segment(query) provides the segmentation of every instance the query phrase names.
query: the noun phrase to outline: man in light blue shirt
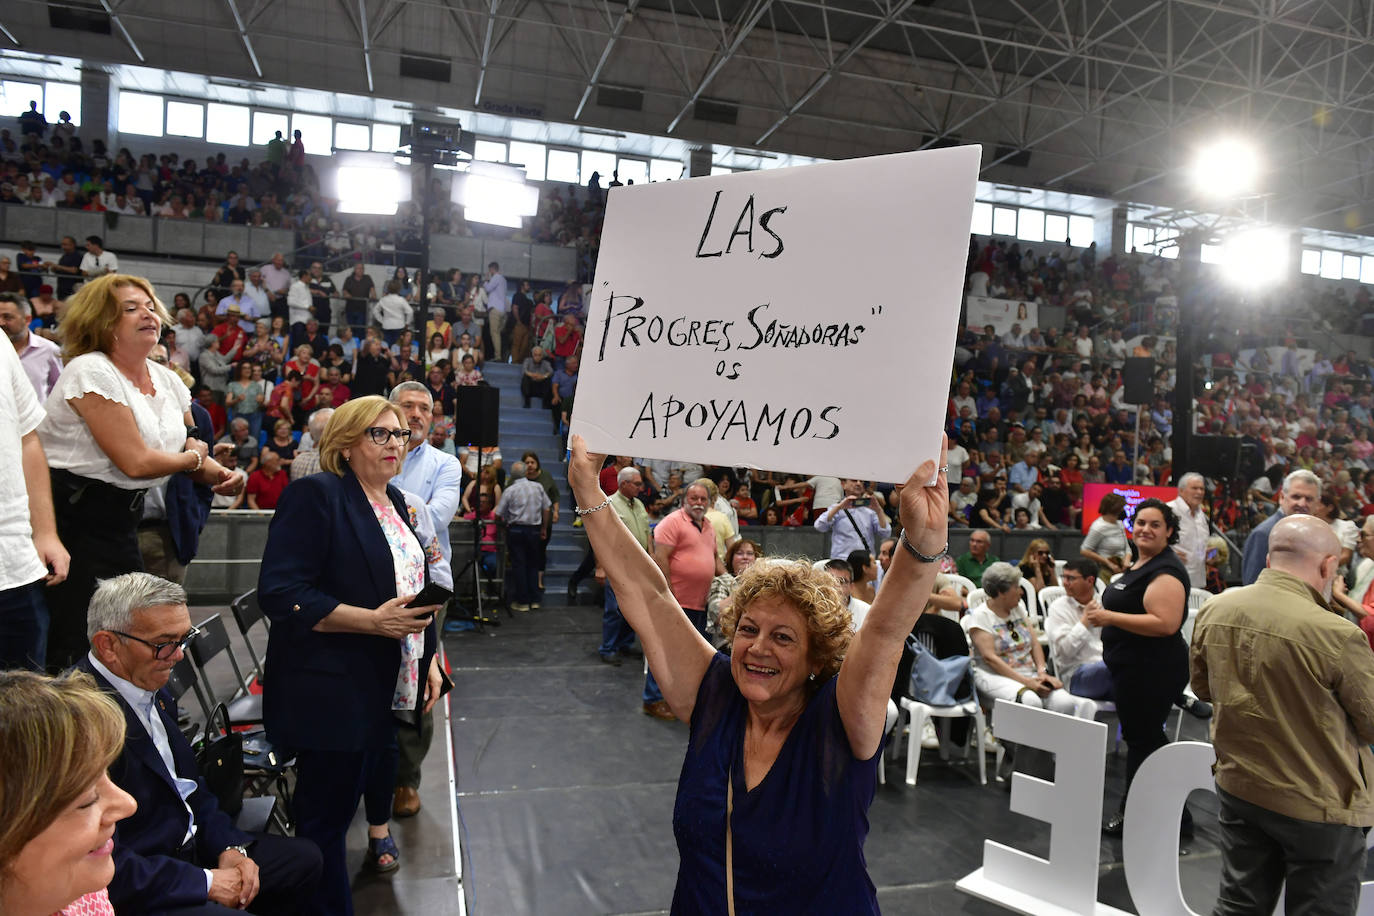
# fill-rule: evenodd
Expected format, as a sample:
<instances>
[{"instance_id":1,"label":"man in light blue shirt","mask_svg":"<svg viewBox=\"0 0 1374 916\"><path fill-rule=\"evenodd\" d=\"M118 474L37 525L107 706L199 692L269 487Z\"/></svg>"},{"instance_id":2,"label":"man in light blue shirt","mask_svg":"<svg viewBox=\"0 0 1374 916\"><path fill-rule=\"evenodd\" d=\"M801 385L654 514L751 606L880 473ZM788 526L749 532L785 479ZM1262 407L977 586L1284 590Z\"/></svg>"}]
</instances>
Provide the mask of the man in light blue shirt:
<instances>
[{"instance_id":1,"label":"man in light blue shirt","mask_svg":"<svg viewBox=\"0 0 1374 916\"><path fill-rule=\"evenodd\" d=\"M1032 484L1038 482L1039 473L1036 467L1024 456L1022 460L1012 465L1008 474L1008 482L1014 492L1021 493L1027 492Z\"/></svg>"},{"instance_id":2,"label":"man in light blue shirt","mask_svg":"<svg viewBox=\"0 0 1374 916\"><path fill-rule=\"evenodd\" d=\"M847 560L851 552L864 549L874 557L882 540L890 535L891 527L883 508L881 496L865 492L864 482L856 479L842 479L841 484L845 496L816 518L815 529L823 532L830 531L832 535L829 557Z\"/></svg>"},{"instance_id":3,"label":"man in light blue shirt","mask_svg":"<svg viewBox=\"0 0 1374 916\"><path fill-rule=\"evenodd\" d=\"M500 272L499 264L493 260L488 266L487 278L483 286L488 296L487 307L487 323L490 330L494 357L498 361L502 361L505 320L509 305L507 295L507 280Z\"/></svg>"},{"instance_id":4,"label":"man in light blue shirt","mask_svg":"<svg viewBox=\"0 0 1374 916\"><path fill-rule=\"evenodd\" d=\"M238 324L251 338L255 333L255 320L263 314L259 311L256 300L246 294L243 281L236 279L231 283L231 294L220 300L216 308L216 315L226 315L231 306L237 306L240 312L241 317Z\"/></svg>"},{"instance_id":5,"label":"man in light blue shirt","mask_svg":"<svg viewBox=\"0 0 1374 916\"><path fill-rule=\"evenodd\" d=\"M402 382L391 391L390 400L405 413L411 432L408 453L395 482L398 487L420 497L427 504L444 559L451 563L452 552L448 528L459 507L461 495L462 467L458 459L435 448L428 441L433 423L433 400L424 384L417 382Z\"/></svg>"}]
</instances>

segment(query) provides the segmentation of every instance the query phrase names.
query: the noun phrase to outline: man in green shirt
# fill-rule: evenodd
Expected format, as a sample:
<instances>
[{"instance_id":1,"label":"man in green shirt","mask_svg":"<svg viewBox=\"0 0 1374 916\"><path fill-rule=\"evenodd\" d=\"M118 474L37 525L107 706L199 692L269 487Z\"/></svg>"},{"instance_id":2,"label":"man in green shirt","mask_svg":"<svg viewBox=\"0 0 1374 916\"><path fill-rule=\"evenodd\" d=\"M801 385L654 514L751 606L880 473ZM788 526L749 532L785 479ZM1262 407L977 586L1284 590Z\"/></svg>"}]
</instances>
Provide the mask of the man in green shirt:
<instances>
[{"instance_id":1,"label":"man in green shirt","mask_svg":"<svg viewBox=\"0 0 1374 916\"><path fill-rule=\"evenodd\" d=\"M956 564L958 573L972 581L976 586L981 587L981 578L986 569L994 563L999 562L999 558L989 552L991 541L990 536L986 530L976 529L969 536L969 551L957 558Z\"/></svg>"},{"instance_id":2,"label":"man in green shirt","mask_svg":"<svg viewBox=\"0 0 1374 916\"><path fill-rule=\"evenodd\" d=\"M267 160L269 164L279 166L284 162L286 154L286 145L281 131L276 131L273 139L268 141L266 145L267 151Z\"/></svg>"},{"instance_id":3,"label":"man in green shirt","mask_svg":"<svg viewBox=\"0 0 1374 916\"><path fill-rule=\"evenodd\" d=\"M609 497L609 504L644 550L652 555L652 540L647 509L637 497L643 487L640 471L632 465L620 468L617 478L618 490ZM642 657L642 652L634 647L635 633L621 613L616 597L608 581L605 587L605 600L603 614L603 636L598 652L602 662L619 666L623 656Z\"/></svg>"}]
</instances>

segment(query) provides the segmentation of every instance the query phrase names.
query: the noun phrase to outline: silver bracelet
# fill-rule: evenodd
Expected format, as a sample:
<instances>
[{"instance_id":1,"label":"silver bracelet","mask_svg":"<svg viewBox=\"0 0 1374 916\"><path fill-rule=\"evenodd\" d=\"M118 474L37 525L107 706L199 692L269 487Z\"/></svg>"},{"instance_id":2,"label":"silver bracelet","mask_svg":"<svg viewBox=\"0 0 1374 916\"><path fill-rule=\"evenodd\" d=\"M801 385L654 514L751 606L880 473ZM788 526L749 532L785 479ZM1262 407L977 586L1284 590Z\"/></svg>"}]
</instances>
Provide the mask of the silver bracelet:
<instances>
[{"instance_id":1,"label":"silver bracelet","mask_svg":"<svg viewBox=\"0 0 1374 916\"><path fill-rule=\"evenodd\" d=\"M929 556L922 553L913 546L907 538L904 529L899 536L899 543L915 558L919 561L925 563L931 563L936 562L947 555L948 545L948 541L934 556Z\"/></svg>"},{"instance_id":2,"label":"silver bracelet","mask_svg":"<svg viewBox=\"0 0 1374 916\"><path fill-rule=\"evenodd\" d=\"M601 504L589 509L585 509L574 506L575 516L582 517L589 515L607 507L610 503L609 495Z\"/></svg>"}]
</instances>

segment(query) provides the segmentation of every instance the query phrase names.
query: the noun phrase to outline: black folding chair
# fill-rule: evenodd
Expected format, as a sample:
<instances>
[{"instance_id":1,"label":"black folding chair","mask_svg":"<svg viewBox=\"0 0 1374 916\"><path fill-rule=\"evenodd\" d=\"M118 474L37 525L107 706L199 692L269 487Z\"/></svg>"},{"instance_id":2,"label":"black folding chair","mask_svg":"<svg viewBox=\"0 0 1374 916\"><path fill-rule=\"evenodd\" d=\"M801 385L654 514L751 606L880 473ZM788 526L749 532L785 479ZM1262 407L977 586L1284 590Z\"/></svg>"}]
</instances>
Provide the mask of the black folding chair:
<instances>
[{"instance_id":1,"label":"black folding chair","mask_svg":"<svg viewBox=\"0 0 1374 916\"><path fill-rule=\"evenodd\" d=\"M230 608L253 664L254 677L260 682L264 680L265 668L263 661L254 647L252 630L260 623L266 633L270 630L270 621L262 611L257 599L256 588L234 598Z\"/></svg>"},{"instance_id":2,"label":"black folding chair","mask_svg":"<svg viewBox=\"0 0 1374 916\"><path fill-rule=\"evenodd\" d=\"M262 695L252 693L233 652L226 627L220 615L214 614L198 625L200 632L188 648L211 707L224 703L234 724L253 725L262 723ZM225 656L233 673L238 686L228 696L220 697L213 688L207 670L208 663L220 656Z\"/></svg>"}]
</instances>

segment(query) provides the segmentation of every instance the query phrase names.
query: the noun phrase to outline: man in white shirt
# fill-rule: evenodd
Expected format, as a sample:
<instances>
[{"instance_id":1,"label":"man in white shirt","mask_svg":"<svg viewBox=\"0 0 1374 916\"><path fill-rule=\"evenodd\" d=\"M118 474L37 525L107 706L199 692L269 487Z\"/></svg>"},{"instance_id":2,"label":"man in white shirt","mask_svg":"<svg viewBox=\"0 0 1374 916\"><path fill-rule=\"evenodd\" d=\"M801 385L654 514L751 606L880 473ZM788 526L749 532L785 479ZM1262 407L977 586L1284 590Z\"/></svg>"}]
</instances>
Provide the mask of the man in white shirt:
<instances>
[{"instance_id":1,"label":"man in white shirt","mask_svg":"<svg viewBox=\"0 0 1374 916\"><path fill-rule=\"evenodd\" d=\"M1089 625L1084 618L1088 610L1099 607L1095 594L1098 570L1095 561L1082 557L1076 557L1066 562L1059 579L1066 593L1050 604L1045 616L1045 629L1053 655L1058 676L1068 691L1077 696L1101 700L1112 700L1112 678L1102 658L1101 628Z\"/></svg>"},{"instance_id":2,"label":"man in white shirt","mask_svg":"<svg viewBox=\"0 0 1374 916\"><path fill-rule=\"evenodd\" d=\"M266 317L270 311L270 294L263 281L262 272L258 267L248 271L248 282L244 289L244 295L251 299L257 305L257 315Z\"/></svg>"},{"instance_id":3,"label":"man in white shirt","mask_svg":"<svg viewBox=\"0 0 1374 916\"><path fill-rule=\"evenodd\" d=\"M836 558L824 562L823 569L835 579L842 597L846 600L848 609L851 615L853 631L857 631L861 625L871 605L852 596L852 570L847 561Z\"/></svg>"},{"instance_id":4,"label":"man in white shirt","mask_svg":"<svg viewBox=\"0 0 1374 916\"><path fill-rule=\"evenodd\" d=\"M273 255L271 261L261 268L263 281L270 297L270 309L273 317L287 317L287 293L293 279L292 273L285 265L284 255L279 252Z\"/></svg>"},{"instance_id":5,"label":"man in white shirt","mask_svg":"<svg viewBox=\"0 0 1374 916\"><path fill-rule=\"evenodd\" d=\"M1191 588L1205 588L1206 582L1205 557L1210 530L1207 514L1202 505L1205 492L1205 481L1202 475L1196 472L1187 472L1179 479L1178 497L1168 503L1177 517L1179 538L1173 548L1188 571Z\"/></svg>"},{"instance_id":6,"label":"man in white shirt","mask_svg":"<svg viewBox=\"0 0 1374 916\"><path fill-rule=\"evenodd\" d=\"M65 580L70 558L57 535L47 460L36 429L45 415L13 349L0 345L0 465L11 470L0 478L0 554L8 559L0 567L0 669L43 670L48 632L48 613L42 587Z\"/></svg>"},{"instance_id":7,"label":"man in white shirt","mask_svg":"<svg viewBox=\"0 0 1374 916\"><path fill-rule=\"evenodd\" d=\"M105 274L118 272L119 268L118 260L115 254L104 250L102 237L93 235L86 238L87 252L83 257L80 267L81 273L88 278L92 278Z\"/></svg>"},{"instance_id":8,"label":"man in white shirt","mask_svg":"<svg viewBox=\"0 0 1374 916\"><path fill-rule=\"evenodd\" d=\"M194 751L177 726L176 702L165 689L172 669L198 631L192 626L182 587L141 571L102 581L91 598L88 621L91 650L78 664L120 708L126 721L127 738L109 773L111 780L138 802L137 812L115 826L113 879L109 886L110 900L122 912L219 912L212 904L234 910L250 906L257 913L298 913L313 896L322 867L319 849L308 840L247 833L236 828L198 772Z\"/></svg>"}]
</instances>

